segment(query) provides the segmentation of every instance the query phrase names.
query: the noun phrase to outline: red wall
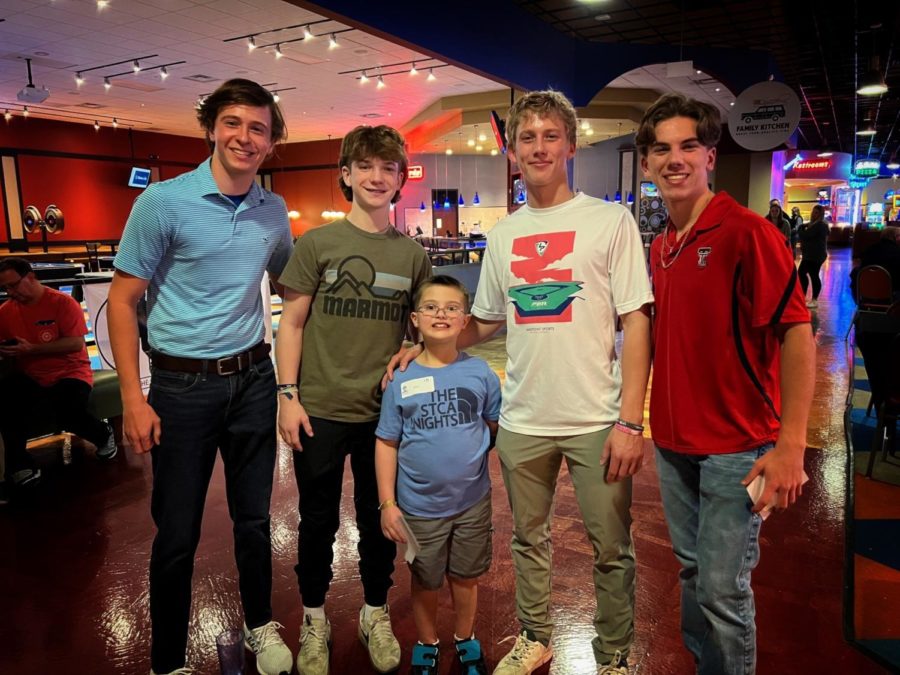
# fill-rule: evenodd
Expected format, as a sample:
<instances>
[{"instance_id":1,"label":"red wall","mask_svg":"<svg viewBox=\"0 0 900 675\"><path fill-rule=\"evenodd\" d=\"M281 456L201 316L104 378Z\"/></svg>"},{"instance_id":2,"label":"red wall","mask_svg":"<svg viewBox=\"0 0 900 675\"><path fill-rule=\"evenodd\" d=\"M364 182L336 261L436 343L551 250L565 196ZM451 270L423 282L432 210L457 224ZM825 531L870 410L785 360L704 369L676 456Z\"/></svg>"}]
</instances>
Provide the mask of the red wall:
<instances>
[{"instance_id":1,"label":"red wall","mask_svg":"<svg viewBox=\"0 0 900 675\"><path fill-rule=\"evenodd\" d=\"M31 118L14 117L9 123L0 125L0 153L18 155L17 160L22 207L33 204L42 212L48 204L54 203L63 210L66 226L62 234L49 236L49 243L119 238L132 205L140 190L126 186L132 166L159 167L161 178L170 178L190 169L209 155L203 139L177 136L104 127L95 132L92 125L74 124ZM6 223L4 218L0 223L0 240L6 242ZM40 241L40 233L28 236L30 241Z\"/></svg>"},{"instance_id":2,"label":"red wall","mask_svg":"<svg viewBox=\"0 0 900 675\"><path fill-rule=\"evenodd\" d=\"M49 244L119 238L133 203L141 190L127 187L131 166L157 167L162 181L190 170L210 155L204 139L104 127L97 131L90 125L14 117L8 124L0 124L0 154L17 154L19 184L23 207L32 204L42 212L48 204L54 203L63 210L66 225L63 234L49 236ZM337 185L337 164L341 141L337 139L279 146L275 156L263 165L262 170L273 172L272 189L284 197L289 209L301 211L301 218L291 222L295 236L327 222L320 216L323 210L350 210ZM6 224L0 200L0 242L6 242ZM29 241L40 241L40 232L29 236Z\"/></svg>"}]
</instances>

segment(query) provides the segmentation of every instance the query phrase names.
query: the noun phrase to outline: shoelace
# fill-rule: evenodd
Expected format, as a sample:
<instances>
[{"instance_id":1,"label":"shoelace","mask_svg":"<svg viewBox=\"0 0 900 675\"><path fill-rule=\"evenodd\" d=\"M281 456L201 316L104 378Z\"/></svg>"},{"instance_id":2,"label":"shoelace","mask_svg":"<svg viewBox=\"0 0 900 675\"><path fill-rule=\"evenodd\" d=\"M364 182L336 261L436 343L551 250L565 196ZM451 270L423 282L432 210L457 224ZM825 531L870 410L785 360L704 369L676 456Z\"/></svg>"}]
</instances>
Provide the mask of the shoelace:
<instances>
[{"instance_id":1,"label":"shoelace","mask_svg":"<svg viewBox=\"0 0 900 675\"><path fill-rule=\"evenodd\" d=\"M314 650L318 652L324 651L327 647L327 625L324 621L320 624L315 624L308 620L303 624L303 628L301 644L306 645L308 650Z\"/></svg>"},{"instance_id":2,"label":"shoelace","mask_svg":"<svg viewBox=\"0 0 900 675\"><path fill-rule=\"evenodd\" d=\"M395 639L392 632L389 614L386 612L382 612L373 618L369 631L370 641L374 643L378 647L388 647Z\"/></svg>"},{"instance_id":3,"label":"shoelace","mask_svg":"<svg viewBox=\"0 0 900 675\"><path fill-rule=\"evenodd\" d=\"M273 621L256 629L250 631L252 638L250 641L255 653L259 653L271 646L282 641L277 630L284 627L280 623Z\"/></svg>"},{"instance_id":4,"label":"shoelace","mask_svg":"<svg viewBox=\"0 0 900 675\"><path fill-rule=\"evenodd\" d=\"M499 641L498 644L502 644L511 640L515 639L516 641L511 651L506 658L510 661L516 663L524 663L530 653L534 648L534 644L527 640L526 636L522 634L511 635Z\"/></svg>"},{"instance_id":5,"label":"shoelace","mask_svg":"<svg viewBox=\"0 0 900 675\"><path fill-rule=\"evenodd\" d=\"M626 665L622 665L622 652L617 650L614 655L613 659L610 663L603 666L598 670L598 675L618 675L621 673L627 673L628 669Z\"/></svg>"}]
</instances>

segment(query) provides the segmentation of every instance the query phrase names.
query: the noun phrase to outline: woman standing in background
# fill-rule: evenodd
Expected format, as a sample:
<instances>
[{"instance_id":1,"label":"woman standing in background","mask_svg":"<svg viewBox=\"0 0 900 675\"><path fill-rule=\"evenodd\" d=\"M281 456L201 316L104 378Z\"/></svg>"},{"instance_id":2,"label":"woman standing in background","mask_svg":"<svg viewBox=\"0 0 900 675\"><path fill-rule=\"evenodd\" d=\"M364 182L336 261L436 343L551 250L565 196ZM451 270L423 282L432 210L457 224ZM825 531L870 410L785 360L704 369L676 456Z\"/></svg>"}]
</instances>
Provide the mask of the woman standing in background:
<instances>
[{"instance_id":1,"label":"woman standing in background","mask_svg":"<svg viewBox=\"0 0 900 675\"><path fill-rule=\"evenodd\" d=\"M809 308L817 308L817 301L822 285L819 275L820 268L827 258L827 242L829 231L828 225L824 220L824 207L817 204L812 210L809 223L800 226L799 235L802 259L798 271L804 297L811 280L812 286L812 298L806 303Z\"/></svg>"}]
</instances>

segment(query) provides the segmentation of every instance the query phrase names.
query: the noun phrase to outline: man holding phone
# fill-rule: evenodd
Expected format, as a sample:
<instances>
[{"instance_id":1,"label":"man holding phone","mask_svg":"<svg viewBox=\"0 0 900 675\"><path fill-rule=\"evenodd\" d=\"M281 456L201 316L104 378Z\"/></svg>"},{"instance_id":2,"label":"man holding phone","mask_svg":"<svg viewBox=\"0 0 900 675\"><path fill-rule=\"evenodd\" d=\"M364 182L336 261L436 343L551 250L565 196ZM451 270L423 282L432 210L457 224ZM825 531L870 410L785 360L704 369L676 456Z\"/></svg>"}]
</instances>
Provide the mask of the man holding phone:
<instances>
[{"instance_id":1,"label":"man holding phone","mask_svg":"<svg viewBox=\"0 0 900 675\"><path fill-rule=\"evenodd\" d=\"M24 486L40 480L40 470L33 467L26 451L27 431L32 411L52 408L64 428L96 445L98 459L112 459L117 451L111 428L88 413L87 408L93 380L84 338L87 330L81 305L69 295L41 284L26 259L12 257L0 260L0 288L8 294L8 300L0 306L0 358L16 360L12 372L4 378L0 393L0 429L6 449L6 472L16 486ZM0 503L8 502L7 481L0 481Z\"/></svg>"}]
</instances>

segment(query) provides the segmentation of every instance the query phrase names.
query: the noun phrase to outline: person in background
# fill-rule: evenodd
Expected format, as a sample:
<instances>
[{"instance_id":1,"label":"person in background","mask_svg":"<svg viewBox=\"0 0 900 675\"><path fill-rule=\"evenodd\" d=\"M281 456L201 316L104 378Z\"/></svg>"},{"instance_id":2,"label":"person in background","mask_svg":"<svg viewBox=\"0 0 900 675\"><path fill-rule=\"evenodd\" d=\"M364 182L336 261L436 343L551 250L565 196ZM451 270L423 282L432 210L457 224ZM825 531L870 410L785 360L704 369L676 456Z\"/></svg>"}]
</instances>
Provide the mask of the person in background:
<instances>
[{"instance_id":1,"label":"person in background","mask_svg":"<svg viewBox=\"0 0 900 675\"><path fill-rule=\"evenodd\" d=\"M799 228L803 225L804 221L799 208L795 206L791 210L791 215L790 219L791 225L791 247L795 260L797 256L797 245L799 241Z\"/></svg>"},{"instance_id":2,"label":"person in background","mask_svg":"<svg viewBox=\"0 0 900 675\"><path fill-rule=\"evenodd\" d=\"M661 191L669 216L665 231L652 243L650 258L655 305L653 382L651 390L650 414L662 502L675 556L681 565L681 627L684 644L696 660L696 675L753 675L756 671L756 626L751 574L759 559L760 512L770 507L780 511L792 505L802 492L807 422L814 384L815 349L808 312L797 284L794 262L778 232L723 191L715 195L708 187L709 174L714 170L721 123L718 107L677 94L666 94L648 108L635 135L642 171ZM746 488L758 475L765 478L764 492L754 504ZM710 360L710 355L727 352L731 357Z\"/></svg>"},{"instance_id":3,"label":"person in background","mask_svg":"<svg viewBox=\"0 0 900 675\"><path fill-rule=\"evenodd\" d=\"M375 449L382 529L386 537L397 543L407 543L406 524L421 548L410 565L412 606L419 641L412 648L411 675L438 675L441 649L437 631L439 593L446 575L451 592L455 616L453 645L461 675L487 675L481 644L474 634L479 578L489 570L492 554L491 487L487 461L491 435L496 433L500 406L500 380L487 363L457 350L457 338L470 319L468 292L460 282L450 276L436 276L417 288L412 319L423 339L424 351L405 372L397 374L384 393Z\"/></svg>"},{"instance_id":4,"label":"person in background","mask_svg":"<svg viewBox=\"0 0 900 675\"><path fill-rule=\"evenodd\" d=\"M824 219L824 207L817 203L812 209L809 223L801 225L798 233L801 247L801 260L798 271L800 283L805 298L811 282L812 290L812 295L806 306L811 308L818 308L817 300L821 291L822 283L819 275L821 267L827 259L827 242L829 234L829 228Z\"/></svg>"},{"instance_id":5,"label":"person in background","mask_svg":"<svg viewBox=\"0 0 900 675\"><path fill-rule=\"evenodd\" d=\"M777 227L785 238L785 242L789 245L791 240L791 223L784 213L781 206L780 201L776 199L771 199L770 204L769 211L765 218Z\"/></svg>"},{"instance_id":6,"label":"person in background","mask_svg":"<svg viewBox=\"0 0 900 675\"><path fill-rule=\"evenodd\" d=\"M255 183L258 168L287 136L283 117L271 94L256 82L235 78L224 83L199 106L196 114L212 156L192 171L148 187L134 202L114 264L116 269L109 295L108 312L111 342L121 384L126 438L136 454L152 452L153 482L150 513L157 528L150 560L151 673L185 673L195 553L200 539L203 510L217 454L222 456L229 513L233 521L234 543L244 621L245 646L255 654L257 671L264 675L290 673L293 659L277 630L282 626L271 618L272 569L270 503L277 452L275 375L265 331L261 284L266 270L276 280L290 254L291 232L284 200ZM139 377L137 303L147 292L148 338L151 349L150 398L144 398Z\"/></svg>"},{"instance_id":7,"label":"person in background","mask_svg":"<svg viewBox=\"0 0 900 675\"><path fill-rule=\"evenodd\" d=\"M116 456L117 448L111 426L91 416L87 409L93 383L91 367L84 339L87 330L81 305L69 295L44 285L37 279L28 260L12 257L0 261L0 286L10 297L0 307L0 359L14 359L14 369L0 383L0 429L5 445L5 471L15 486L35 485L42 473L33 466L26 449L28 425L36 411L52 408L62 428L91 442L97 449L97 457L106 461ZM4 480L0 484L0 503L9 502L9 486Z\"/></svg>"}]
</instances>

